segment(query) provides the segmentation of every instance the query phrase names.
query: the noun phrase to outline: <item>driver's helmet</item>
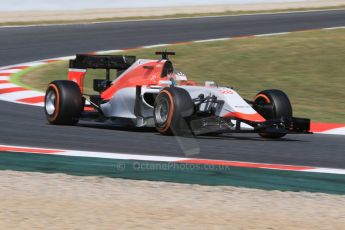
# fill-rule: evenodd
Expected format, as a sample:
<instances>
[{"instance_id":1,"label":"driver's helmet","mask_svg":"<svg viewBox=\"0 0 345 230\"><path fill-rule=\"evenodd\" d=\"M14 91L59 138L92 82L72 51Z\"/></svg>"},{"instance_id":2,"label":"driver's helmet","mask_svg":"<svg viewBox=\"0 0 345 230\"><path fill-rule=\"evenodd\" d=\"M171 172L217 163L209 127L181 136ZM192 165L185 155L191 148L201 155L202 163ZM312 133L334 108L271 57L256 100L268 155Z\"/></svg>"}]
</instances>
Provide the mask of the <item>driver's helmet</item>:
<instances>
[{"instance_id":1,"label":"driver's helmet","mask_svg":"<svg viewBox=\"0 0 345 230\"><path fill-rule=\"evenodd\" d=\"M176 81L187 81L187 76L182 72L178 70L175 70L169 75L169 79L171 79L171 78Z\"/></svg>"}]
</instances>

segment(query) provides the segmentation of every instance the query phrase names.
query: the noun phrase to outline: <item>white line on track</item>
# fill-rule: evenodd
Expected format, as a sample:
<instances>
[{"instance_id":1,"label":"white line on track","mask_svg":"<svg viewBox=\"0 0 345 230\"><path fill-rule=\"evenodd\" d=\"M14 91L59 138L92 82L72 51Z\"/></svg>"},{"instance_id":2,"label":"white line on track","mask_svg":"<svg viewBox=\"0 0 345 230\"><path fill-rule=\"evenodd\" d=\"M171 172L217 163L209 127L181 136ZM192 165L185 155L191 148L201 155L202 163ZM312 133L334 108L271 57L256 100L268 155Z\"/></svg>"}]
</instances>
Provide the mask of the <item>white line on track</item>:
<instances>
[{"instance_id":1,"label":"white line on track","mask_svg":"<svg viewBox=\"0 0 345 230\"><path fill-rule=\"evenodd\" d=\"M341 127L343 128L337 128L333 129L323 132L323 134L330 134L341 135L345 135L345 127Z\"/></svg>"},{"instance_id":2,"label":"white line on track","mask_svg":"<svg viewBox=\"0 0 345 230\"><path fill-rule=\"evenodd\" d=\"M23 69L3 69L5 70L0 70L0 73L3 74L11 74L16 73L22 70ZM17 64L16 66L18 66Z\"/></svg>"},{"instance_id":3,"label":"white line on track","mask_svg":"<svg viewBox=\"0 0 345 230\"><path fill-rule=\"evenodd\" d=\"M345 175L345 169L341 169L327 168L317 168L313 169L305 170L305 172L309 172L322 173L337 174L340 174Z\"/></svg>"},{"instance_id":4,"label":"white line on track","mask_svg":"<svg viewBox=\"0 0 345 230\"><path fill-rule=\"evenodd\" d=\"M41 107L43 107L45 103L43 102L39 102L41 103L34 103L33 105ZM44 96L44 95L43 94L43 96Z\"/></svg>"},{"instance_id":5,"label":"white line on track","mask_svg":"<svg viewBox=\"0 0 345 230\"><path fill-rule=\"evenodd\" d=\"M285 35L290 33L292 32L281 32L279 33L272 33L264 34L254 35L257 37L261 37L272 36L276 36Z\"/></svg>"},{"instance_id":6,"label":"white line on track","mask_svg":"<svg viewBox=\"0 0 345 230\"><path fill-rule=\"evenodd\" d=\"M151 48L155 48L160 47L168 46L171 44L156 44L158 45L153 45L143 46L143 48L147 49Z\"/></svg>"},{"instance_id":7,"label":"white line on track","mask_svg":"<svg viewBox=\"0 0 345 230\"><path fill-rule=\"evenodd\" d=\"M220 38L212 39L200 40L192 41L195 43L200 43L209 42L224 41L232 39L233 38L227 37L229 38Z\"/></svg>"},{"instance_id":8,"label":"white line on track","mask_svg":"<svg viewBox=\"0 0 345 230\"><path fill-rule=\"evenodd\" d=\"M345 29L345 26L340 26L342 27L336 27L324 28L324 30L328 30L341 29Z\"/></svg>"},{"instance_id":9,"label":"white line on track","mask_svg":"<svg viewBox=\"0 0 345 230\"><path fill-rule=\"evenodd\" d=\"M23 91L8 93L0 94L0 98L1 100L12 101L10 102L16 101L22 99L30 98L33 97L44 96L44 93L36 91L28 90L24 91ZM1 83L0 85L1 87Z\"/></svg>"},{"instance_id":10,"label":"white line on track","mask_svg":"<svg viewBox=\"0 0 345 230\"><path fill-rule=\"evenodd\" d=\"M115 53L124 52L124 50L105 50L103 51L97 51L98 54L106 54Z\"/></svg>"},{"instance_id":11,"label":"white line on track","mask_svg":"<svg viewBox=\"0 0 345 230\"><path fill-rule=\"evenodd\" d=\"M0 84L0 89L14 88L18 87L18 85L11 83L6 83L4 84Z\"/></svg>"}]
</instances>

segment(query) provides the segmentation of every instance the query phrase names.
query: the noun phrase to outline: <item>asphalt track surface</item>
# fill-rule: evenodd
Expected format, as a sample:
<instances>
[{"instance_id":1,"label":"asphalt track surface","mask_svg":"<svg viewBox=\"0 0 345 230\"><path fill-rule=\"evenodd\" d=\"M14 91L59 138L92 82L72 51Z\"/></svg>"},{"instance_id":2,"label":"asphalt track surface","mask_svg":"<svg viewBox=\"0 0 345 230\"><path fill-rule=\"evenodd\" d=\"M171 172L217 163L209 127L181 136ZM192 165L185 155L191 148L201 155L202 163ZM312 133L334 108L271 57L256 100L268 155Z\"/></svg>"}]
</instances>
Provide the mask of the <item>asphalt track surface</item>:
<instances>
[{"instance_id":1,"label":"asphalt track surface","mask_svg":"<svg viewBox=\"0 0 345 230\"><path fill-rule=\"evenodd\" d=\"M42 108L0 101L0 144L31 146L94 151L101 151L185 157L183 150L190 145L200 148L200 154L193 156L200 158L303 165L340 168L345 168L345 137L333 135L290 135L280 140L266 140L258 137L254 134L235 134L216 137L201 137L194 139L178 139L159 135L154 130L146 129L124 130L104 125L91 125L83 123L76 127L60 126L52 126L47 124ZM8 65L48 58L102 50L119 49L162 43L169 43L203 39L303 30L330 27L345 26L345 10L284 14L276 14L229 17L216 17L189 19L107 23L84 25L41 26L34 27L0 28L0 66Z\"/></svg>"}]
</instances>

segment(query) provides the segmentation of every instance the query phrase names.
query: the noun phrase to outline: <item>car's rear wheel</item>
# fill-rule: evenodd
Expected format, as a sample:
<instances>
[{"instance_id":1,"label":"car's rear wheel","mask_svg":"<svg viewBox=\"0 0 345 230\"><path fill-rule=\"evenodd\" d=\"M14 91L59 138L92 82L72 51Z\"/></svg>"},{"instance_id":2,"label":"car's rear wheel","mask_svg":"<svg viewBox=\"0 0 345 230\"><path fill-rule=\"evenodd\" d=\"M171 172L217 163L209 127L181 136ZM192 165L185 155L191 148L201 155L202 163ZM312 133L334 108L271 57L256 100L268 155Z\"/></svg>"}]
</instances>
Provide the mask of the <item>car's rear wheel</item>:
<instances>
[{"instance_id":1,"label":"car's rear wheel","mask_svg":"<svg viewBox=\"0 0 345 230\"><path fill-rule=\"evenodd\" d=\"M81 93L79 87L74 81L61 80L50 82L46 91L45 100L45 112L47 120L50 124L59 125L72 125L76 124L79 120L80 115L83 108L83 102Z\"/></svg>"},{"instance_id":2,"label":"car's rear wheel","mask_svg":"<svg viewBox=\"0 0 345 230\"><path fill-rule=\"evenodd\" d=\"M273 119L280 119L287 120L292 118L292 107L289 99L287 95L283 91L275 89L265 90L258 93L255 98L254 103L254 107L260 115L262 115L266 120ZM259 135L265 138L280 138L286 135L285 133L264 132L266 133L259 133Z\"/></svg>"},{"instance_id":3,"label":"car's rear wheel","mask_svg":"<svg viewBox=\"0 0 345 230\"><path fill-rule=\"evenodd\" d=\"M154 115L153 113L156 128L161 134L166 135L172 135L183 136L191 133L190 128L186 119L194 113L194 104L188 92L182 88L174 87L170 87L168 88L164 88L158 95L155 101L154 106Z\"/></svg>"}]
</instances>

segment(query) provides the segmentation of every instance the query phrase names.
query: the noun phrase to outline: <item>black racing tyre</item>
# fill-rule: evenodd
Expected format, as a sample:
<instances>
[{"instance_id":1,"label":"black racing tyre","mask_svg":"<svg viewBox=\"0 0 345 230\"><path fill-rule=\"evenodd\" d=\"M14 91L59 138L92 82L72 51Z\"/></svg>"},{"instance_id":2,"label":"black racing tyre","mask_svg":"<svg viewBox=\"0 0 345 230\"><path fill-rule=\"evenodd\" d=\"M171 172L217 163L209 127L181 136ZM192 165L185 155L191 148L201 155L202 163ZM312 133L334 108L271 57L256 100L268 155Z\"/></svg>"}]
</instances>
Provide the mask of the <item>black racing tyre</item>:
<instances>
[{"instance_id":1,"label":"black racing tyre","mask_svg":"<svg viewBox=\"0 0 345 230\"><path fill-rule=\"evenodd\" d=\"M168 135L185 136L192 133L190 129L189 125L186 119L194 113L194 104L188 92L182 88L174 87L167 87L160 92L155 100L154 107L154 118L155 126L159 133L164 135Z\"/></svg>"},{"instance_id":2,"label":"black racing tyre","mask_svg":"<svg viewBox=\"0 0 345 230\"><path fill-rule=\"evenodd\" d=\"M59 125L72 125L76 124L79 120L81 112L83 108L83 102L82 97L79 86L75 82L66 80L58 80L50 83L46 91L45 98L45 105L44 105L46 117L50 124Z\"/></svg>"},{"instance_id":3,"label":"black racing tyre","mask_svg":"<svg viewBox=\"0 0 345 230\"><path fill-rule=\"evenodd\" d=\"M254 107L260 115L262 115L266 120L273 119L279 119L283 118L284 120L292 118L292 107L289 99L287 95L283 91L275 89L271 89L269 90L265 90L258 93L255 98L254 103ZM286 135L286 133L259 133L259 135L265 138L278 138L282 137ZM272 105L266 107L263 105Z\"/></svg>"}]
</instances>

